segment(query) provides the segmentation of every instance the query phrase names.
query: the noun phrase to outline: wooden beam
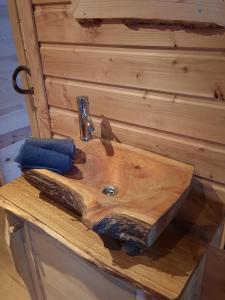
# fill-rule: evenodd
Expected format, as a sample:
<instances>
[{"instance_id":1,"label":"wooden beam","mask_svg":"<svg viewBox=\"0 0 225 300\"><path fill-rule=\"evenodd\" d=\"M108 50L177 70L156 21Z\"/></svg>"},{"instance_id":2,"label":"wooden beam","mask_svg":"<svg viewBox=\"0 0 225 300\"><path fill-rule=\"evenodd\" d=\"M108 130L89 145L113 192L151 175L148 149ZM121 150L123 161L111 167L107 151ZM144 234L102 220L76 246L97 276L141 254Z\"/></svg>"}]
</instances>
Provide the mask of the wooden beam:
<instances>
[{"instance_id":1,"label":"wooden beam","mask_svg":"<svg viewBox=\"0 0 225 300\"><path fill-rule=\"evenodd\" d=\"M25 47L22 36L20 24L17 7L16 2L15 0L7 0L8 10L9 15L12 29L13 36L17 54L17 57L19 64L23 65L27 65L27 59L25 53ZM30 126L31 126L32 136L37 137L39 137L39 130L37 120L36 109L33 95L25 95L26 106L28 114ZM29 88L29 78L23 73L21 78L22 78L23 87L26 89Z\"/></svg>"},{"instance_id":2,"label":"wooden beam","mask_svg":"<svg viewBox=\"0 0 225 300\"><path fill-rule=\"evenodd\" d=\"M37 116L40 135L43 138L47 138L51 137L51 130L50 126L48 108L47 99L46 95L41 62L37 37L36 29L34 21L33 9L32 5L31 0L18 0L17 3L18 11L21 22L23 38L26 46L27 54L28 61L31 72L32 78L32 82L34 89L34 95L35 101L37 105Z\"/></svg>"},{"instance_id":3,"label":"wooden beam","mask_svg":"<svg viewBox=\"0 0 225 300\"><path fill-rule=\"evenodd\" d=\"M225 26L225 3L220 0L199 0L195 1L191 0L182 1L172 0L138 0L109 0L73 0L74 6L73 16L78 19L111 18L132 18L147 19L173 21L186 22L192 23L197 22L215 24L221 26Z\"/></svg>"}]
</instances>

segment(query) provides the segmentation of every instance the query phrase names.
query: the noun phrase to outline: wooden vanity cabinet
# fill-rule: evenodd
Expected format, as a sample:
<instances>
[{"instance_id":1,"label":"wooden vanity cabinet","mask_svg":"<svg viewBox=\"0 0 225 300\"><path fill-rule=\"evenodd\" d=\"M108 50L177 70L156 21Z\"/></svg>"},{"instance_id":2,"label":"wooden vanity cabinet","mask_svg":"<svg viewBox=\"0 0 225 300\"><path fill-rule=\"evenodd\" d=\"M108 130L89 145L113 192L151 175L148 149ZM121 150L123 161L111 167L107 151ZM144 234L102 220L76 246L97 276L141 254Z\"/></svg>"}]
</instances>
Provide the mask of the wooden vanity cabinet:
<instances>
[{"instance_id":1,"label":"wooden vanity cabinet","mask_svg":"<svg viewBox=\"0 0 225 300\"><path fill-rule=\"evenodd\" d=\"M77 300L109 300L122 299L126 300L145 299L145 297L141 298L136 298L137 290L126 282L116 278L102 271L79 257L66 247L42 231L37 227L25 222L24 227L26 250L29 260L38 300L46 299L53 300L66 300L70 299Z\"/></svg>"},{"instance_id":2,"label":"wooden vanity cabinet","mask_svg":"<svg viewBox=\"0 0 225 300\"><path fill-rule=\"evenodd\" d=\"M119 299L160 300L206 300L200 297L202 286L202 281L208 267L212 279L212 273L211 260L208 259L208 248L218 249L219 260L216 264L223 266L223 256L219 249L223 242L223 216L224 204L209 199L200 197L192 191L187 200L171 224L167 227L162 235L144 255L132 257L117 249L112 249L106 246L102 239L95 233L85 227L77 216L66 210L55 205L37 189L32 186L22 177L0 188L0 205L7 212L8 220L9 242L16 265L20 264L20 268L27 277L23 276L25 283L33 293L32 300L64 299L87 300L115 300ZM223 271L221 270L221 277L215 277L214 284L217 288L217 293L223 294ZM17 243L11 243L16 237ZM18 249L20 249L20 254L18 257ZM224 300L219 298L211 300ZM206 283L209 277L205 277ZM211 286L205 284L206 288ZM214 259L218 256L213 255Z\"/></svg>"},{"instance_id":3,"label":"wooden vanity cabinet","mask_svg":"<svg viewBox=\"0 0 225 300\"><path fill-rule=\"evenodd\" d=\"M8 230L11 237L11 241L16 238L16 244L10 246L14 254L14 260L19 271L23 273L25 282L29 289L32 300L118 300L155 300L170 299L159 296L152 296L140 289L136 288L127 281L123 280L103 271L77 255L67 247L46 233L35 225L21 219L11 213L7 212L8 226ZM201 260L197 269L190 278L189 282L178 300L222 300L223 286L225 279L213 275L211 269L214 265L222 272L225 265L225 259L220 248L210 247L209 254L204 256ZM209 288L210 282L215 285L216 289ZM212 295L216 294L216 298L208 298L208 294ZM219 237L215 237L214 242L217 246ZM222 230L218 230L219 236Z\"/></svg>"},{"instance_id":4,"label":"wooden vanity cabinet","mask_svg":"<svg viewBox=\"0 0 225 300\"><path fill-rule=\"evenodd\" d=\"M32 300L66 300L70 299L77 300L114 300L119 299L130 300L145 299L145 293L131 285L127 282L102 271L78 256L68 248L47 234L36 226L19 218L11 213L7 213L9 235L13 257L19 273L25 275L24 280L29 289Z\"/></svg>"}]
</instances>

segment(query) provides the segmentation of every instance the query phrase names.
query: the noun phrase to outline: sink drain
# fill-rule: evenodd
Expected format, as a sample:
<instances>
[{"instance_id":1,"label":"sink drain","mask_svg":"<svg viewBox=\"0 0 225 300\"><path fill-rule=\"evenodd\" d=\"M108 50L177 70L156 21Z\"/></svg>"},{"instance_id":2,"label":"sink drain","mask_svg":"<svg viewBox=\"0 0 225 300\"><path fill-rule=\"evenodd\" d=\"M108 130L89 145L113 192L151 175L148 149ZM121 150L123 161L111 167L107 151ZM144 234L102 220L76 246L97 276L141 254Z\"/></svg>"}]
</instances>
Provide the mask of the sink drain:
<instances>
[{"instance_id":1,"label":"sink drain","mask_svg":"<svg viewBox=\"0 0 225 300\"><path fill-rule=\"evenodd\" d=\"M110 196L115 196L118 192L118 188L117 188L113 186L108 186L104 187L102 191L105 195Z\"/></svg>"}]
</instances>

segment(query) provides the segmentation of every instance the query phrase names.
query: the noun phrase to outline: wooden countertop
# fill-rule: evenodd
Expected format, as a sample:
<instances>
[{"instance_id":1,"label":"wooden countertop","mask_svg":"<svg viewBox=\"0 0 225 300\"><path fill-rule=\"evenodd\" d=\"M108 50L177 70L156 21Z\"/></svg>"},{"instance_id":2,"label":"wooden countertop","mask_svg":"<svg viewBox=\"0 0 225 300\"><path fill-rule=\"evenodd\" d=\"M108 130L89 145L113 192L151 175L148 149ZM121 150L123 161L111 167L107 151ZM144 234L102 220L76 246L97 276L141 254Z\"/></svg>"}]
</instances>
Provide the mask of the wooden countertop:
<instances>
[{"instance_id":1,"label":"wooden countertop","mask_svg":"<svg viewBox=\"0 0 225 300\"><path fill-rule=\"evenodd\" d=\"M57 206L33 187L24 179L24 178L20 178L4 186L0 190L0 206L22 218L34 224L59 241L67 246L78 255L102 269L127 280L138 287L157 295L161 295L160 299L176 299L182 292L191 275L196 268L207 247L212 240L218 227L222 222L224 214L224 208L222 204L218 202L208 200L191 192L185 204L179 212L174 220L166 229L162 235L146 254L141 256L131 257L127 255L120 250L110 250L104 246L102 239L92 231L88 230L82 223L77 216L68 211Z\"/></svg>"}]
</instances>

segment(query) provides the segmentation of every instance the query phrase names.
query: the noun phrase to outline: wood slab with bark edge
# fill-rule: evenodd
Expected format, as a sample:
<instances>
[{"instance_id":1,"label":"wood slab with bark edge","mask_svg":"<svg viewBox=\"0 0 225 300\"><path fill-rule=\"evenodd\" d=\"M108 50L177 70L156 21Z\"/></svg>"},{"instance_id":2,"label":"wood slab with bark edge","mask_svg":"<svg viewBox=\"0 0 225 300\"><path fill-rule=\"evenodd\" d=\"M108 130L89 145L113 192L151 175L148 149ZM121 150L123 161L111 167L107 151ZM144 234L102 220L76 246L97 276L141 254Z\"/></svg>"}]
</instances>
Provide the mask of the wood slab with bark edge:
<instances>
[{"instance_id":1,"label":"wood slab with bark edge","mask_svg":"<svg viewBox=\"0 0 225 300\"><path fill-rule=\"evenodd\" d=\"M50 198L82 216L82 221L88 228L92 229L101 236L108 236L119 241L123 249L131 255L139 254L146 248L151 246L174 217L186 198L193 175L193 167L189 165L146 151L134 147L112 142L96 140L81 144L83 148L77 150L74 168L69 175L63 176L44 169L40 170L36 169L24 171L24 175L26 179ZM105 195L102 191L107 186L114 186L119 192L113 196Z\"/></svg>"}]
</instances>

